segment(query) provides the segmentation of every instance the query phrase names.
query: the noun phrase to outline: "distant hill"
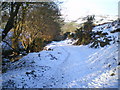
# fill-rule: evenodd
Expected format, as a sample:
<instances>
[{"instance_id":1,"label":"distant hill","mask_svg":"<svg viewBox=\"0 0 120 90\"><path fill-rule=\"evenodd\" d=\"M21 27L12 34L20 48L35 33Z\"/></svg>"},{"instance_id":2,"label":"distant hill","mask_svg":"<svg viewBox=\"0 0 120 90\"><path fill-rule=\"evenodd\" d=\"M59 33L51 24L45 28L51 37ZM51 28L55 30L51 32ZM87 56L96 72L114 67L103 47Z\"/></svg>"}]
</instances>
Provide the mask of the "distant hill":
<instances>
[{"instance_id":1,"label":"distant hill","mask_svg":"<svg viewBox=\"0 0 120 90\"><path fill-rule=\"evenodd\" d=\"M98 25L98 24L109 23L107 22L112 22L118 19L118 18L117 14L116 16L104 15L95 15L95 18L94 23ZM81 24L85 22L86 20L86 15L85 17L81 17L74 21L72 21L80 24Z\"/></svg>"},{"instance_id":2,"label":"distant hill","mask_svg":"<svg viewBox=\"0 0 120 90\"><path fill-rule=\"evenodd\" d=\"M74 32L76 29L77 28L81 27L84 22L86 22L86 17L88 16L83 16L85 17L81 17L76 20L67 22L65 22L62 28L62 31L63 33L68 32ZM104 15L95 15L94 25L95 23L95 25L99 25L107 23L112 22L118 19L118 18L117 14L116 16Z\"/></svg>"}]
</instances>

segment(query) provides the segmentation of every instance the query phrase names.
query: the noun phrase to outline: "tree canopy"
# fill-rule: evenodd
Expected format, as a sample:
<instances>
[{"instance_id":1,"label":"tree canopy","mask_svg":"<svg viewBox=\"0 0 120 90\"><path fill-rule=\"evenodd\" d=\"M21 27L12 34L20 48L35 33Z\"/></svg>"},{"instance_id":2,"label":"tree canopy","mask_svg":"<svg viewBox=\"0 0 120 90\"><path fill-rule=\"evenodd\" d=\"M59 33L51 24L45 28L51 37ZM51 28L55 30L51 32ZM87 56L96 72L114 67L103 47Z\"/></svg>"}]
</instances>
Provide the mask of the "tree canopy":
<instances>
[{"instance_id":1,"label":"tree canopy","mask_svg":"<svg viewBox=\"0 0 120 90\"><path fill-rule=\"evenodd\" d=\"M2 33L2 41L3 39L3 42L9 31L13 32L13 35L11 39L12 41L12 48L14 48L16 50L20 49L19 48L19 43L22 43L23 48L28 51L37 51L41 50L41 49L45 44L45 42L50 41L57 38L60 34L61 28L61 24L62 20L60 17L61 15L60 10L57 3L50 1L52 2L6 2L2 3L2 13L3 13L2 17L4 17L3 20L6 24L4 29ZM6 17L7 15L8 19L6 21Z\"/></svg>"}]
</instances>

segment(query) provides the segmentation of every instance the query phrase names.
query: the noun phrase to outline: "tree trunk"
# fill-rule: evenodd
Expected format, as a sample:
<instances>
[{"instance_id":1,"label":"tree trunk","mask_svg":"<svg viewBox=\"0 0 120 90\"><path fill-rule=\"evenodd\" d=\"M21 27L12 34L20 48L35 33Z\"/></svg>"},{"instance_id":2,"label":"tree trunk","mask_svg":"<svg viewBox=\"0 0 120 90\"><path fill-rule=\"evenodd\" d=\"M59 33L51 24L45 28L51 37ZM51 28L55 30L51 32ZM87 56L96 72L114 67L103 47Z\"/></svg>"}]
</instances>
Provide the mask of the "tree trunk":
<instances>
[{"instance_id":1,"label":"tree trunk","mask_svg":"<svg viewBox=\"0 0 120 90\"><path fill-rule=\"evenodd\" d=\"M14 13L13 10L11 10L10 17L8 20L8 21L3 32L2 33L2 40L6 37L8 32L14 27L14 19L16 15L17 17L17 14L21 5L21 2L17 2L16 4L15 2L16 6ZM13 3L12 5L11 3L11 9L15 8L14 7Z\"/></svg>"}]
</instances>

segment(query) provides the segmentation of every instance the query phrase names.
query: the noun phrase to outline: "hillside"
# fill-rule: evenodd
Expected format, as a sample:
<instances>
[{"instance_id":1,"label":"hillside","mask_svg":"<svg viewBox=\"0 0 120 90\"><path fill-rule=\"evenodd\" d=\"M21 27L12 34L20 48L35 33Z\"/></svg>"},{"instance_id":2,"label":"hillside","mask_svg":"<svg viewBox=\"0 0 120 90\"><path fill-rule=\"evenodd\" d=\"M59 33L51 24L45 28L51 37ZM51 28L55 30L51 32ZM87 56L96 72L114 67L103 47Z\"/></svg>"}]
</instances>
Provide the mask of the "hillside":
<instances>
[{"instance_id":1,"label":"hillside","mask_svg":"<svg viewBox=\"0 0 120 90\"><path fill-rule=\"evenodd\" d=\"M96 25L106 23L112 22L116 20L117 20L118 16L104 15L95 15L95 19L94 22ZM74 22L81 24L85 22L86 21L86 17L81 17L76 20Z\"/></svg>"},{"instance_id":2,"label":"hillside","mask_svg":"<svg viewBox=\"0 0 120 90\"><path fill-rule=\"evenodd\" d=\"M4 73L3 74L3 87L6 88L57 88L118 88L118 68L120 68L120 63L118 60L118 32L111 33L111 31L113 31L119 28L118 22L117 21L113 23L115 24L110 23L98 26L97 26L92 30L97 31L101 30L108 33L108 36L114 36L115 40L111 42L111 45L109 45L95 49L96 48L89 48L90 45L82 46L84 45L77 46L73 45L76 41L72 39L67 39L63 41L56 42L54 41L46 46L44 51L38 52L30 53L18 61L9 63L4 66L3 68L8 68L8 70Z\"/></svg>"},{"instance_id":3,"label":"hillside","mask_svg":"<svg viewBox=\"0 0 120 90\"><path fill-rule=\"evenodd\" d=\"M68 32L73 32L77 29L75 28L78 28L82 26L85 21L86 23L86 17L84 16L85 17L81 17L73 21L65 22L63 26L62 27L62 32L65 32L63 33ZM94 23L96 25L100 25L109 23L113 22L118 19L118 16L102 15L95 15L95 16L94 20L95 18Z\"/></svg>"}]
</instances>

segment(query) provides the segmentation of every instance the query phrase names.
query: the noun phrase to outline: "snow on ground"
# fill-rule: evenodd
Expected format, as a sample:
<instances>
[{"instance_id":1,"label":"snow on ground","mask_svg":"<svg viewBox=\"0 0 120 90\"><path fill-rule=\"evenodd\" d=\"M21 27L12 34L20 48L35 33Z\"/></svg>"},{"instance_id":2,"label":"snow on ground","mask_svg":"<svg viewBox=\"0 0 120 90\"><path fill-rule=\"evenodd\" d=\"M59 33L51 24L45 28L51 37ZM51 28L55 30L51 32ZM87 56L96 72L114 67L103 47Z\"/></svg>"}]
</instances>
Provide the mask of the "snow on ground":
<instances>
[{"instance_id":1,"label":"snow on ground","mask_svg":"<svg viewBox=\"0 0 120 90\"><path fill-rule=\"evenodd\" d=\"M9 69L4 73L3 74L3 88L7 87L11 88L15 87L16 88L118 88L118 68L120 68L118 64L118 44L117 42L108 46L101 48L93 49L95 48L89 48L89 45L83 46L84 45L76 46L72 45L75 41L71 39L68 39L63 41L57 42L51 42L53 43L47 45L46 48L48 49L37 53L29 53L29 54L18 61L9 63L5 66ZM100 28L96 27L96 30L100 30ZM106 30L107 28L105 29L107 32L110 30ZM118 36L115 32L115 36Z\"/></svg>"},{"instance_id":2,"label":"snow on ground","mask_svg":"<svg viewBox=\"0 0 120 90\"><path fill-rule=\"evenodd\" d=\"M117 64L118 55L117 44L111 45L110 46L98 49L89 48L88 46L74 46L70 44L66 43L67 39L66 41L56 42L54 42L48 46L54 47L52 51L42 51L38 53L30 53L26 56L21 59L22 60L17 61L10 66L8 64L9 70L7 71L8 72L3 74L3 87L8 87L27 88L104 88L102 87L111 88L116 88L118 87ZM64 44L61 43L65 42Z\"/></svg>"},{"instance_id":3,"label":"snow on ground","mask_svg":"<svg viewBox=\"0 0 120 90\"><path fill-rule=\"evenodd\" d=\"M1 41L2 47L5 51L6 50L11 50L11 47L9 46L10 45L12 45L11 37L13 36L13 32L8 32L7 37L6 35L5 40L3 40L7 42L6 44L5 42L2 41L2 43ZM8 45L9 44L7 44L8 42L10 44Z\"/></svg>"},{"instance_id":4,"label":"snow on ground","mask_svg":"<svg viewBox=\"0 0 120 90\"><path fill-rule=\"evenodd\" d=\"M107 23L99 26L94 27L92 31L97 32L98 31L102 31L103 33L107 33L108 34L107 37L111 37L111 39L114 40L110 43L112 44L113 42L118 40L118 33L111 33L111 31L113 31L119 28L120 28L119 21L117 19L116 21ZM102 38L101 37L101 39L102 39Z\"/></svg>"}]
</instances>

